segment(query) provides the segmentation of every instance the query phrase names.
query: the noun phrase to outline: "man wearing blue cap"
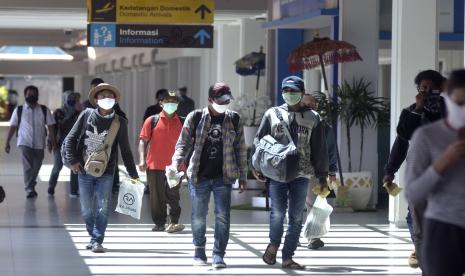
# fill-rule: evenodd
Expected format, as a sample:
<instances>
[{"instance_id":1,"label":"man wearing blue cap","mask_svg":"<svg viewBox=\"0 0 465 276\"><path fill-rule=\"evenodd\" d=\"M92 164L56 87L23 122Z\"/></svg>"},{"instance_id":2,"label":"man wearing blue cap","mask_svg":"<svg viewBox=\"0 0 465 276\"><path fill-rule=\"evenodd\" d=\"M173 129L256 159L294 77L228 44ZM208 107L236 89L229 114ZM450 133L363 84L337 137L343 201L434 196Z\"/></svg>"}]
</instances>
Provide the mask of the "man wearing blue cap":
<instances>
[{"instance_id":1,"label":"man wearing blue cap","mask_svg":"<svg viewBox=\"0 0 465 276\"><path fill-rule=\"evenodd\" d=\"M304 207L310 178L316 177L322 187L327 186L328 166L328 155L324 129L319 116L316 112L301 106L300 103L305 92L304 83L302 79L296 76L291 76L284 79L282 83L282 94L285 104L277 107L273 107L266 111L256 135L254 142L253 153L263 137L270 135L279 143L285 145L291 143L287 137L291 137L298 150L298 162L289 166L298 166L298 173L296 178L287 182L281 182L270 179L271 212L270 217L270 242L263 256L264 262L270 265L275 264L277 252L280 246L284 228L283 224L286 212L288 208L289 223L282 252L282 267L289 269L304 269L304 266L294 262L292 258L297 247L302 225ZM264 182L265 178L263 172L254 171L255 178ZM286 134L286 127L290 135Z\"/></svg>"}]
</instances>

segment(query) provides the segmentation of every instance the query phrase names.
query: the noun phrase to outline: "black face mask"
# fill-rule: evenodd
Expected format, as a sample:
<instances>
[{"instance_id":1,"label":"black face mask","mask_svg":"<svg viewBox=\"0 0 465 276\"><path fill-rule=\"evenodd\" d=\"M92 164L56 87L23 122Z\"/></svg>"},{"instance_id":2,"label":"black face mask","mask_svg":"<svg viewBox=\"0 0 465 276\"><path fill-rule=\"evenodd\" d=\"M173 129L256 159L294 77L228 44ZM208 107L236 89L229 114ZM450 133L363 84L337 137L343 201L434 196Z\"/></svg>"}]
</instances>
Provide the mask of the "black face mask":
<instances>
[{"instance_id":1,"label":"black face mask","mask_svg":"<svg viewBox=\"0 0 465 276\"><path fill-rule=\"evenodd\" d=\"M28 96L25 98L26 102L30 104L34 104L38 102L38 97L34 95L29 95L31 96Z\"/></svg>"},{"instance_id":2,"label":"black face mask","mask_svg":"<svg viewBox=\"0 0 465 276\"><path fill-rule=\"evenodd\" d=\"M430 112L433 113L439 113L441 112L441 108L440 101L441 100L440 91L436 90L434 90L429 92L425 102L425 109Z\"/></svg>"}]
</instances>

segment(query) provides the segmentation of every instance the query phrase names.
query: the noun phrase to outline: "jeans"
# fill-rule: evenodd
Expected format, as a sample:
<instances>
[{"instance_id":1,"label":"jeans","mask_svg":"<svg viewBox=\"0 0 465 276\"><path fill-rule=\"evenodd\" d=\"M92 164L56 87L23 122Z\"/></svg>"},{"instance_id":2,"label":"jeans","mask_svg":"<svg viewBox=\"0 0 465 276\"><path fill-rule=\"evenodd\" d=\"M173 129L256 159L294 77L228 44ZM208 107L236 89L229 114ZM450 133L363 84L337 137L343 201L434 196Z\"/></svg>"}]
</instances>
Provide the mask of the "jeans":
<instances>
[{"instance_id":1,"label":"jeans","mask_svg":"<svg viewBox=\"0 0 465 276\"><path fill-rule=\"evenodd\" d=\"M63 166L62 158L60 150L59 149L55 151L54 152L54 165L50 176L49 183L49 187L54 188L55 188L57 183L60 172L62 170ZM70 193L73 194L78 194L78 175L74 173L71 170L70 177Z\"/></svg>"},{"instance_id":2,"label":"jeans","mask_svg":"<svg viewBox=\"0 0 465 276\"><path fill-rule=\"evenodd\" d=\"M229 240L230 223L231 195L232 185L224 183L222 178L216 179L204 179L197 183L189 182L189 187L192 205L192 222L193 244L197 247L205 247L206 241L206 219L208 211L208 208L211 192L213 195L215 206L215 223L214 236L215 240L213 250L213 255L218 255L223 257Z\"/></svg>"},{"instance_id":3,"label":"jeans","mask_svg":"<svg viewBox=\"0 0 465 276\"><path fill-rule=\"evenodd\" d=\"M270 186L271 209L270 220L270 235L269 233L270 243L274 246L278 247L280 246L284 228L283 224L289 201L288 218L289 216L289 223L282 252L282 257L283 261L291 259L297 247L298 242L302 227L303 217L303 212L305 205L306 198L309 181L307 178L300 177L288 183L278 182L271 179Z\"/></svg>"},{"instance_id":4,"label":"jeans","mask_svg":"<svg viewBox=\"0 0 465 276\"><path fill-rule=\"evenodd\" d=\"M79 174L78 177L80 194L81 212L82 216L84 219L88 233L91 237L91 241L92 243L96 242L100 244L103 242L108 220L113 180L113 174L106 174L100 177L96 177L86 174ZM96 209L93 207L96 205ZM95 205L95 200L97 201Z\"/></svg>"}]
</instances>

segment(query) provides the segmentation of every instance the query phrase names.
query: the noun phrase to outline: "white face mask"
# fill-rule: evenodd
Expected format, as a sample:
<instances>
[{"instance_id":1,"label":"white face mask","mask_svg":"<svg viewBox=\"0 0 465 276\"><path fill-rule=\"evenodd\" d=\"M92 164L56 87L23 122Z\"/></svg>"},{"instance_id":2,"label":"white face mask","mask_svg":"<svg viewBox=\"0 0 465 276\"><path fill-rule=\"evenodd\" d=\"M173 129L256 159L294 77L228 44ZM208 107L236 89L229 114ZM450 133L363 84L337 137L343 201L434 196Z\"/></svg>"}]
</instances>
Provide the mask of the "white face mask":
<instances>
[{"instance_id":1,"label":"white face mask","mask_svg":"<svg viewBox=\"0 0 465 276\"><path fill-rule=\"evenodd\" d=\"M216 112L221 113L221 114L227 112L225 111L229 108L229 104L224 105L220 105L213 102L212 105L212 106Z\"/></svg>"},{"instance_id":2,"label":"white face mask","mask_svg":"<svg viewBox=\"0 0 465 276\"><path fill-rule=\"evenodd\" d=\"M464 127L465 127L465 106L461 106L456 103L447 95L445 97L444 96L448 114L447 119L448 123L455 129L460 129Z\"/></svg>"},{"instance_id":3,"label":"white face mask","mask_svg":"<svg viewBox=\"0 0 465 276\"><path fill-rule=\"evenodd\" d=\"M105 98L97 100L97 103L99 107L105 110L109 110L112 109L116 102L116 100L112 98Z\"/></svg>"}]
</instances>

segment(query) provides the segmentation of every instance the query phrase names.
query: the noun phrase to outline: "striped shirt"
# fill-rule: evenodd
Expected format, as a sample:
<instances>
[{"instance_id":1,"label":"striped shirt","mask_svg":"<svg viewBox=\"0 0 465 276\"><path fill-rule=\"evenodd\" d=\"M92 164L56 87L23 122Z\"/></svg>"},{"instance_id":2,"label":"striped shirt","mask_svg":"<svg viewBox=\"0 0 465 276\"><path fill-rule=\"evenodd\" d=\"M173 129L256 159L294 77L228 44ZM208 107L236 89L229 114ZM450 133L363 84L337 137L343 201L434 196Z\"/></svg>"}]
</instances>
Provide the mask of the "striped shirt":
<instances>
[{"instance_id":1,"label":"striped shirt","mask_svg":"<svg viewBox=\"0 0 465 276\"><path fill-rule=\"evenodd\" d=\"M194 183L199 183L198 175L202 151L211 125L211 117L207 107L202 110L202 116L195 130L193 117L196 111L190 113L185 120L183 127L175 148L175 152L172 158L172 165L178 168L189 156L192 151L187 170L187 177ZM237 179L246 181L247 172L247 152L244 138L243 127L240 120L236 131L232 120L233 116L239 116L234 112L227 109L225 118L222 125L223 132L223 178L226 184L232 184Z\"/></svg>"},{"instance_id":2,"label":"striped shirt","mask_svg":"<svg viewBox=\"0 0 465 276\"><path fill-rule=\"evenodd\" d=\"M446 150L449 145L458 141L458 133L446 126L444 119L419 128L414 134L410 144L410 150L407 157L406 186L406 192L409 203L415 204L427 200L428 204L425 214L426 218L432 219L465 228L465 159L461 160L447 170L447 172L443 175L438 174L433 166L434 161L439 159Z\"/></svg>"}]
</instances>

